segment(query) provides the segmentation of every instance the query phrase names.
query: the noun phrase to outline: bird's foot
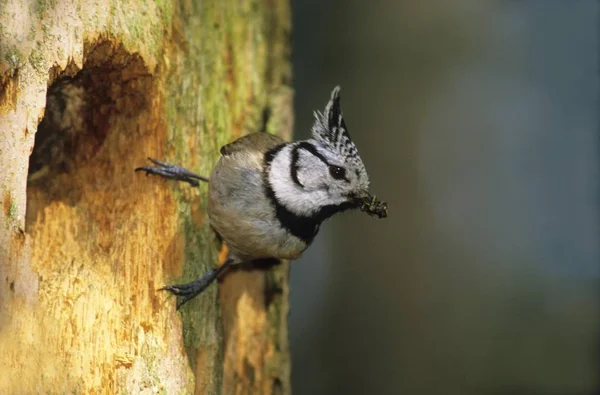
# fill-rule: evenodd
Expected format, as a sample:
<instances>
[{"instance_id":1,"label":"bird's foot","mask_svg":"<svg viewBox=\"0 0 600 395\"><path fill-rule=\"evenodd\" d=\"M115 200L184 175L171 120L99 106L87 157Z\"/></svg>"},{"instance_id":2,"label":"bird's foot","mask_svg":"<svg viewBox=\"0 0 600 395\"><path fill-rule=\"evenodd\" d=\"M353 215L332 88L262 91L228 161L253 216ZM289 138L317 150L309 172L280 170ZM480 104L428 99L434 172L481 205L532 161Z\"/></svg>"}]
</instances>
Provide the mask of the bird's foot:
<instances>
[{"instance_id":1,"label":"bird's foot","mask_svg":"<svg viewBox=\"0 0 600 395\"><path fill-rule=\"evenodd\" d=\"M197 296L205 290L216 278L212 271L205 275L189 283L173 285L169 285L159 289L170 292L178 297L177 305L177 309L180 309L183 305Z\"/></svg>"},{"instance_id":2,"label":"bird's foot","mask_svg":"<svg viewBox=\"0 0 600 395\"><path fill-rule=\"evenodd\" d=\"M142 171L146 172L146 175L152 174L175 180L186 182L194 186L199 186L199 181L209 182L208 177L201 176L184 168L151 158L147 158L153 163L158 166L145 166L136 168L135 172Z\"/></svg>"},{"instance_id":3,"label":"bird's foot","mask_svg":"<svg viewBox=\"0 0 600 395\"><path fill-rule=\"evenodd\" d=\"M201 293L223 272L235 261L229 259L217 268L212 270L201 277L189 283L165 286L159 289L170 292L178 297L177 309L180 309L183 305L197 296Z\"/></svg>"}]
</instances>

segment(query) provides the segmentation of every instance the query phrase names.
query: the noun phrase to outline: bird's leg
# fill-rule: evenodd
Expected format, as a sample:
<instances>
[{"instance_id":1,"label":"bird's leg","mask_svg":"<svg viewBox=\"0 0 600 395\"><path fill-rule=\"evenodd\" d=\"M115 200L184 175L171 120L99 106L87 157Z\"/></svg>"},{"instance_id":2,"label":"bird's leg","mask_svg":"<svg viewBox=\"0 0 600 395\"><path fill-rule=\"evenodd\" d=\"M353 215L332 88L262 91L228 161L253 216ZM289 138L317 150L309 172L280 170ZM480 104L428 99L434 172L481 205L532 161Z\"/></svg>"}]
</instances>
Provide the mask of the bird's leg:
<instances>
[{"instance_id":1,"label":"bird's leg","mask_svg":"<svg viewBox=\"0 0 600 395\"><path fill-rule=\"evenodd\" d=\"M199 181L209 182L208 177L201 176L184 168L151 158L147 158L153 163L158 166L145 166L136 168L135 171L145 171L147 175L152 174L161 176L170 179L187 182L193 186L199 186Z\"/></svg>"},{"instance_id":2,"label":"bird's leg","mask_svg":"<svg viewBox=\"0 0 600 395\"><path fill-rule=\"evenodd\" d=\"M204 291L213 281L217 279L219 275L227 269L234 261L231 257L220 266L210 271L201 277L187 284L182 284L166 286L158 290L165 290L179 297L177 304L177 309L179 309L186 303Z\"/></svg>"}]
</instances>

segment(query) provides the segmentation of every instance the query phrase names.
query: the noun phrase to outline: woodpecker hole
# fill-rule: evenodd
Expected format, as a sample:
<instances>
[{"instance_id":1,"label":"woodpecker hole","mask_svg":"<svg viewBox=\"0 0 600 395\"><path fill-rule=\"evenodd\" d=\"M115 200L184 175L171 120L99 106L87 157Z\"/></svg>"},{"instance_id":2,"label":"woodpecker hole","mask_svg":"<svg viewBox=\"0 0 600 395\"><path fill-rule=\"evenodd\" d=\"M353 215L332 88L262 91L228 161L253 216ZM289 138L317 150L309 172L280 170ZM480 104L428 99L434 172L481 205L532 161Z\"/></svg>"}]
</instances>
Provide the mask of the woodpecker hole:
<instances>
[{"instance_id":1,"label":"woodpecker hole","mask_svg":"<svg viewBox=\"0 0 600 395\"><path fill-rule=\"evenodd\" d=\"M141 122L140 118L148 115L151 106L153 85L152 77L139 55L128 53L121 45L106 41L86 46L83 66L80 70L72 63L64 69L52 68L49 73L49 83L44 114L39 123L29 163L28 190L27 228L36 221L40 209L54 201L64 201L73 206L86 194L86 199L95 199L86 189L101 188L112 181L106 178L114 173L114 162L126 158L134 148Z\"/></svg>"}]
</instances>

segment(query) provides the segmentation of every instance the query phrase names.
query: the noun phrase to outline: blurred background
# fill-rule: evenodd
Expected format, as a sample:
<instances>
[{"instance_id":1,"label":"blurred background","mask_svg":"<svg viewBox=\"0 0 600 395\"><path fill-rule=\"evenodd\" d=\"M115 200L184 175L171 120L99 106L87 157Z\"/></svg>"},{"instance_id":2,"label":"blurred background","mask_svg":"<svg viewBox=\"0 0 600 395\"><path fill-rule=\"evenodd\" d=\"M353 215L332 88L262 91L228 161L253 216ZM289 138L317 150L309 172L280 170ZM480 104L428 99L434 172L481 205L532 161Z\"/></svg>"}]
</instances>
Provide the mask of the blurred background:
<instances>
[{"instance_id":1,"label":"blurred background","mask_svg":"<svg viewBox=\"0 0 600 395\"><path fill-rule=\"evenodd\" d=\"M425 1L293 0L296 138L308 137L314 110L323 108L334 85L342 85L342 105L349 130L370 173L372 191L390 204L390 218L381 221L358 212L335 217L325 224L314 245L292 267L291 339L293 360L292 379L295 394L445 394L599 395L600 362L599 133L600 8L598 0L433 0Z\"/></svg>"}]
</instances>

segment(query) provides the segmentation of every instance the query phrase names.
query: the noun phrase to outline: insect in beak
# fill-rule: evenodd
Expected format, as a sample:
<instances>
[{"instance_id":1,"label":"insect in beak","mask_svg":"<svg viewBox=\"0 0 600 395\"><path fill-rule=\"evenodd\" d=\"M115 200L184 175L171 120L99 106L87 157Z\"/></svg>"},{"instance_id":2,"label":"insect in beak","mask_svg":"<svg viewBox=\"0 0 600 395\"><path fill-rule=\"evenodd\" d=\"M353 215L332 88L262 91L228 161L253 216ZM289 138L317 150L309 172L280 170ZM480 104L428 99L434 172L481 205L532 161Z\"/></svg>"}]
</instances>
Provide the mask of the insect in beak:
<instances>
[{"instance_id":1,"label":"insect in beak","mask_svg":"<svg viewBox=\"0 0 600 395\"><path fill-rule=\"evenodd\" d=\"M376 216L381 219L382 218L386 218L388 214L388 206L387 202L380 200L374 195L370 194L368 191L364 191L355 197L355 201L359 209L364 212L372 216Z\"/></svg>"}]
</instances>

